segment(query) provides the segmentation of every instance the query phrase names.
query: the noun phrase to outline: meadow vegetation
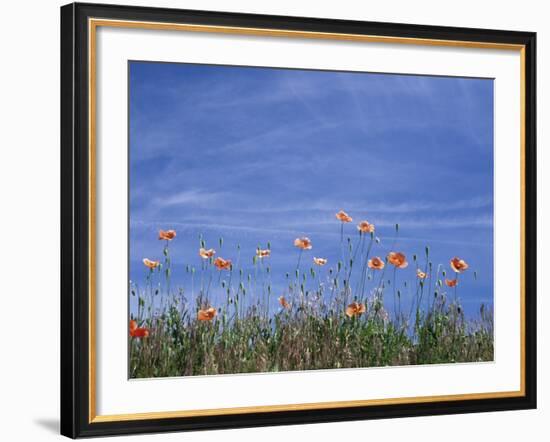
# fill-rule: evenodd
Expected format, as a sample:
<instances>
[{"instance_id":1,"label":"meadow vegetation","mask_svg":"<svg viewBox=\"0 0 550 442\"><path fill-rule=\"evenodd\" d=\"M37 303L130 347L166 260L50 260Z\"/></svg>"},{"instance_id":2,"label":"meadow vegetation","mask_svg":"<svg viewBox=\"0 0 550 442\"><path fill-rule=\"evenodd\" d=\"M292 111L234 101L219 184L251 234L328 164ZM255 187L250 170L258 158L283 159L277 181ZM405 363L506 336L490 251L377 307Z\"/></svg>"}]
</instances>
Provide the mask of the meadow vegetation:
<instances>
[{"instance_id":1,"label":"meadow vegetation","mask_svg":"<svg viewBox=\"0 0 550 442\"><path fill-rule=\"evenodd\" d=\"M129 319L130 378L138 378L364 367L486 361L493 360L493 312L481 303L477 318L466 318L459 297L460 279L467 276L477 277L463 258L452 257L446 265L432 263L428 246L419 257L394 250L400 227L395 225L395 236L389 252L381 255L380 240L376 237L374 224L362 220L354 228L351 216L341 210L336 215L340 237L340 259L332 266L325 257L314 256L314 243L307 237L295 238L296 262L290 263L282 293L274 293L270 266L271 244L249 251L224 248L223 239L217 240L216 249L209 247L201 236L197 245L197 263L178 268L172 265L170 251L177 234L174 230L159 231L159 239L162 243L162 260L143 258L145 277L141 283L131 281L130 294L136 306ZM171 287L172 271L183 271L189 282L189 288ZM407 280L399 274L411 264L415 267L414 280ZM358 233L349 236L350 227Z\"/></svg>"}]
</instances>

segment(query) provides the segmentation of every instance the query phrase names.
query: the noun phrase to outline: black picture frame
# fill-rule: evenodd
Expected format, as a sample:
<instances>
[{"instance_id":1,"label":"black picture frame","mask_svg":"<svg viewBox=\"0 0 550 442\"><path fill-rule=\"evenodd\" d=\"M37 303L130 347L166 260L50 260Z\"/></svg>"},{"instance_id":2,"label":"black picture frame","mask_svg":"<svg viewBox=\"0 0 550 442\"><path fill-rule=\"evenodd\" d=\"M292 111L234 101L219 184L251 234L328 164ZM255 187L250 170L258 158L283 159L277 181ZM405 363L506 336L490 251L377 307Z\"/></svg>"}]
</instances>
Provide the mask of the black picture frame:
<instances>
[{"instance_id":1,"label":"black picture frame","mask_svg":"<svg viewBox=\"0 0 550 442\"><path fill-rule=\"evenodd\" d=\"M140 7L72 3L61 8L61 434L72 438L124 434L247 427L462 413L536 408L536 122L536 33L523 32L324 19ZM91 17L98 18L168 23L177 23L330 33L335 33L522 45L524 49L525 112L524 142L525 146L524 255L525 326L524 341L524 396L332 408L313 410L279 411L209 416L90 422L89 367L90 318L89 303L89 260L90 246L87 233L90 221L89 204L90 192L88 176L90 161L87 146L89 136L88 63L88 21Z\"/></svg>"}]
</instances>

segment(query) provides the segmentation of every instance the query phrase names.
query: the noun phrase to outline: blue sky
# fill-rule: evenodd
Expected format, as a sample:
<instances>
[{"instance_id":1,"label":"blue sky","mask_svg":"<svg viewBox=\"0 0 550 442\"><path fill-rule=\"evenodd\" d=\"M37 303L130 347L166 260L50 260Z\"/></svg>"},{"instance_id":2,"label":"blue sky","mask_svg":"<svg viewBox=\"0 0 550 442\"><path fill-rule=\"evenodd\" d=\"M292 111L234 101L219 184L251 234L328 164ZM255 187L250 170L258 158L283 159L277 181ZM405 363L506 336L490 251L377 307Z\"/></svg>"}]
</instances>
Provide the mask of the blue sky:
<instances>
[{"instance_id":1,"label":"blue sky","mask_svg":"<svg viewBox=\"0 0 550 442\"><path fill-rule=\"evenodd\" d=\"M325 257L334 266L340 255L340 227L334 215L341 208L354 217L354 223L346 226L346 232L356 241L355 221L365 219L375 224L380 243L372 253L385 257L392 245L396 222L401 226L395 249L422 257L426 244L430 246L432 261L447 268L450 257L463 257L471 266L460 282L460 292L467 314L475 314L481 302L493 304L493 80L476 79L162 63L130 62L130 279L143 282L145 272L141 258L161 259L161 243L156 239L159 228L177 230L177 238L172 242L173 284L187 287L185 264L199 266L198 235L203 234L208 246L218 249L218 237L224 237L224 248L217 255L236 260L236 245L241 245L241 261L248 266L257 246L271 242L274 289L282 290L285 273L294 269L297 253L292 240L306 234L313 242L313 250L303 256L308 266L313 256ZM410 258L409 268L400 272L401 278L413 280L415 269Z\"/></svg>"}]
</instances>

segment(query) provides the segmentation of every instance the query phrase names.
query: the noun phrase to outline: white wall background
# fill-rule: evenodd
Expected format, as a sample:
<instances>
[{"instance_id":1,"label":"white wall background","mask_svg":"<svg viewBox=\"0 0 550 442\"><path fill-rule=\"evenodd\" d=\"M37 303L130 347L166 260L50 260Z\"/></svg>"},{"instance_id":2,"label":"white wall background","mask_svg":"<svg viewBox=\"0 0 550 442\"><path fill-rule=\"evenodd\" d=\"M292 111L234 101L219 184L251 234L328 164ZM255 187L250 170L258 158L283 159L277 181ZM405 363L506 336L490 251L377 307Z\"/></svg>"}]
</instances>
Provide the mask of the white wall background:
<instances>
[{"instance_id":1,"label":"white wall background","mask_svg":"<svg viewBox=\"0 0 550 442\"><path fill-rule=\"evenodd\" d=\"M27 1L3 3L0 31L0 278L0 439L8 441L44 441L58 438L59 370L59 72L59 6L64 3L57 0ZM550 322L541 320L550 305L545 296L547 284L543 277L550 244L542 226L549 221L550 203L544 200L544 189L550 187L550 174L543 176L544 164L550 164L549 154L545 147L549 137L545 127L550 96L547 84L549 78L550 12L543 1L467 0L448 2L432 0L395 0L391 2L371 2L352 0L300 2L289 0L266 1L242 0L118 0L126 4L334 18L538 31L538 83L539 257L539 409L534 411L509 412L328 424L129 437L123 440L251 441L312 440L321 441L339 439L451 441L488 440L508 441L525 439L544 440L550 431L550 386L547 375L550 350L545 338L550 338Z\"/></svg>"}]
</instances>

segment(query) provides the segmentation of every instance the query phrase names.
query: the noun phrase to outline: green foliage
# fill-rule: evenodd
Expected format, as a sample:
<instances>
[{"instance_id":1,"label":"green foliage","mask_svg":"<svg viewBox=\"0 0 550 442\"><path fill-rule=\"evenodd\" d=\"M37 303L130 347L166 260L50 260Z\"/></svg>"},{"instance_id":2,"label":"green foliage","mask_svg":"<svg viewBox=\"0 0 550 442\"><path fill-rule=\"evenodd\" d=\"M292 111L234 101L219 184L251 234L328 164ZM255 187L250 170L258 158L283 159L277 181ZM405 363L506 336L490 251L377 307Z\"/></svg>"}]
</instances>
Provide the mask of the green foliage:
<instances>
[{"instance_id":1,"label":"green foliage","mask_svg":"<svg viewBox=\"0 0 550 442\"><path fill-rule=\"evenodd\" d=\"M130 295L137 298L137 315L132 317L138 327L147 329L146 335L129 337L130 352L129 377L139 378L366 367L465 362L492 361L494 354L492 313L482 305L477 320L466 319L462 310L455 285L451 293L446 293L442 280L447 274L441 264L437 264L435 272L429 259L430 249L426 246L424 262L415 253L410 271L414 275L412 282L396 276L407 271L390 266L387 258L376 258L385 263L386 268L369 268L369 259L372 247L377 247L381 240L371 232L370 236L360 234L354 247L348 236L348 248L344 247L343 222L341 228L342 258L332 267L312 266L309 255L306 270L300 266L304 250L299 250L295 270L286 272L286 287L277 307L273 310L271 276L268 258L252 254L242 259L254 266L253 274L244 271L241 265L241 246L235 252L224 248L224 255L233 253L237 258L229 269L216 269L212 258L201 260L200 266L186 265L184 269L190 280L191 303L186 298L185 289L181 287L172 292L170 284L172 269L168 242L164 248L165 262L155 271L146 268L145 286L131 285ZM225 293L225 304L212 306L210 301L213 290ZM394 299L392 315L385 309L384 295ZM207 247L202 234L198 239L201 248ZM199 315L200 310L209 312L211 316ZM218 239L219 248L223 248L223 238ZM446 301L449 294L453 295L453 302ZM417 276L418 270L428 275ZM396 223L395 236L400 231Z\"/></svg>"},{"instance_id":2,"label":"green foliage","mask_svg":"<svg viewBox=\"0 0 550 442\"><path fill-rule=\"evenodd\" d=\"M342 308L334 310L320 300L314 307L304 299L302 303L294 303L289 310L281 308L271 319L261 313L258 305L253 305L240 317L235 317L228 305L213 321L197 321L195 312L174 302L155 318L146 322L151 328L150 337L142 339L130 338L130 374L131 378L199 375L384 366L480 361L493 360L493 340L492 319L483 309L479 320L467 322L460 307L454 304L447 305L444 301L438 302L426 313L417 312L414 326L389 320L380 299L375 299L368 303L367 312L361 316L347 317Z\"/></svg>"}]
</instances>

